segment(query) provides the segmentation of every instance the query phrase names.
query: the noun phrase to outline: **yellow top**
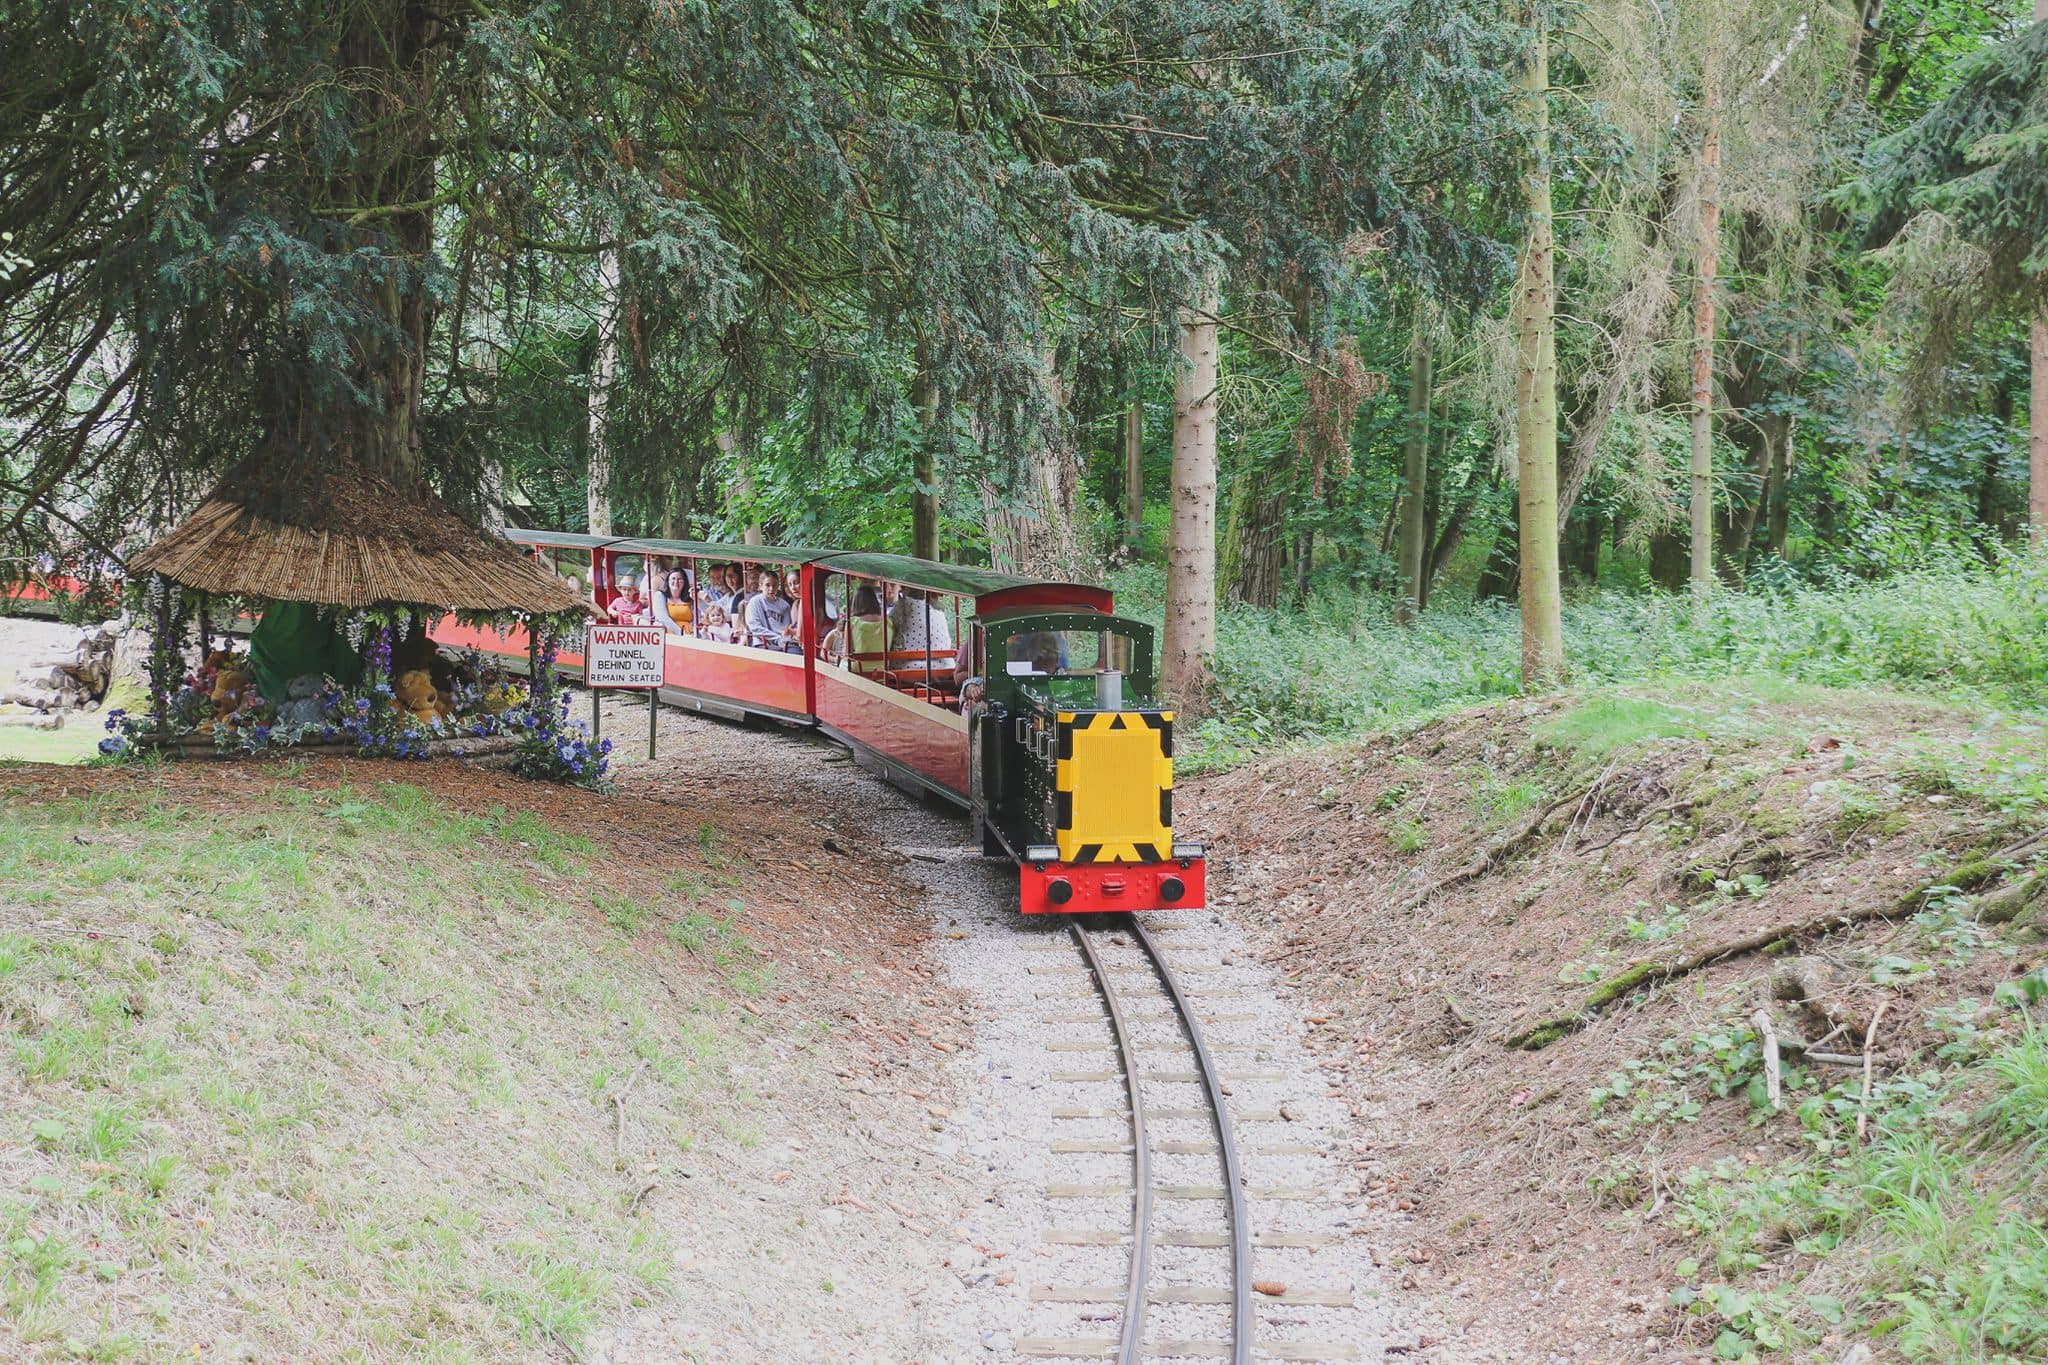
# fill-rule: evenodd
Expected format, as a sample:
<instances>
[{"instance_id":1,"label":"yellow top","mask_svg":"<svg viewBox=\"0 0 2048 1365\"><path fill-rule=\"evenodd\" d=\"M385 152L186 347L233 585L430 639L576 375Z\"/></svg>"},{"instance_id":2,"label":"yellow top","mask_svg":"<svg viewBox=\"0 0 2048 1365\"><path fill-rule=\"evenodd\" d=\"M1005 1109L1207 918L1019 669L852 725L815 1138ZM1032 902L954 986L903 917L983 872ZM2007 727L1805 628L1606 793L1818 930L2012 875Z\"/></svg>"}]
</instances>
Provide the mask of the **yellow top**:
<instances>
[{"instance_id":1,"label":"yellow top","mask_svg":"<svg viewBox=\"0 0 2048 1365\"><path fill-rule=\"evenodd\" d=\"M885 643L885 621L879 618L871 619L852 617L849 623L849 653L855 655L871 654L881 655ZM855 670L864 673L882 672L886 665L886 659L857 659L852 660Z\"/></svg>"}]
</instances>

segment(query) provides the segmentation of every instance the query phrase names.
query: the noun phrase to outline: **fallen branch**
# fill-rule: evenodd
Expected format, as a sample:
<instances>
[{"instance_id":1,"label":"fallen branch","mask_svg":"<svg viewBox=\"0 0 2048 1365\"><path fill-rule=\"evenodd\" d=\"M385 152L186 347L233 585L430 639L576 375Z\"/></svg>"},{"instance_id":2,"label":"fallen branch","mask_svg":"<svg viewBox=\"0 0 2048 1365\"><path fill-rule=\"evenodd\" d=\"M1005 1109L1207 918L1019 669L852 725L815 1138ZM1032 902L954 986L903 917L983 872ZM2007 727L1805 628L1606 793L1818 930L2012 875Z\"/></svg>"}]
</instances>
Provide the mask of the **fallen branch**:
<instances>
[{"instance_id":1,"label":"fallen branch","mask_svg":"<svg viewBox=\"0 0 2048 1365\"><path fill-rule=\"evenodd\" d=\"M1620 831L1606 839L1589 845L1584 845L1576 851L1589 853L1606 849L1622 839L1641 832L1661 818L1685 810L1690 810L1695 803L1687 798L1664 803L1650 809L1636 825Z\"/></svg>"},{"instance_id":2,"label":"fallen branch","mask_svg":"<svg viewBox=\"0 0 2048 1365\"><path fill-rule=\"evenodd\" d=\"M1597 815L1604 789L1615 766L1615 761L1610 760L1593 784L1578 803L1557 848L1554 857L1563 857L1572 843L1576 834L1579 839L1584 839L1585 830L1589 830L1593 820ZM1584 829L1580 827L1583 819Z\"/></svg>"},{"instance_id":3,"label":"fallen branch","mask_svg":"<svg viewBox=\"0 0 2048 1365\"><path fill-rule=\"evenodd\" d=\"M1751 1022L1762 1041L1767 1097L1770 1109L1775 1112L1782 1108L1782 1064L1778 1038L1768 1012L1760 1008L1751 1015Z\"/></svg>"},{"instance_id":4,"label":"fallen branch","mask_svg":"<svg viewBox=\"0 0 2048 1365\"><path fill-rule=\"evenodd\" d=\"M1870 920L1890 917L1896 909L1888 904L1847 912L1834 912L1811 919L1782 923L1732 941L1715 944L1667 962L1649 958L1635 963L1595 987L1574 1013L1542 1021L1505 1039L1507 1047L1534 1051L1586 1025L1608 1005L1639 987L1660 984L1725 959L1762 950L1776 945Z\"/></svg>"},{"instance_id":5,"label":"fallen branch","mask_svg":"<svg viewBox=\"0 0 2048 1365\"><path fill-rule=\"evenodd\" d=\"M1908 915L1924 908L1928 895L1938 887L1954 887L1965 892L1978 890L2012 869L2014 852L2032 846L2035 835L2004 851L1964 863L1944 877L1930 881L1892 901L1775 925L1738 939L1713 945L1668 962L1649 958L1630 965L1614 977L1596 985L1574 1013L1544 1019L1504 1039L1509 1048L1534 1051L1586 1026L1607 1006L1639 987L1656 985L1723 960L1866 922Z\"/></svg>"},{"instance_id":6,"label":"fallen branch","mask_svg":"<svg viewBox=\"0 0 2048 1365\"><path fill-rule=\"evenodd\" d=\"M637 1065L617 1094L612 1097L616 1110L615 1149L615 1163L624 1164L623 1145L625 1136L626 1102L632 1088L648 1064L643 1058Z\"/></svg>"},{"instance_id":7,"label":"fallen branch","mask_svg":"<svg viewBox=\"0 0 2048 1365\"><path fill-rule=\"evenodd\" d=\"M1411 899L1406 909L1417 908L1439 893L1484 875L1533 840L1541 829L1557 811L1569 804L1583 800L1592 791L1589 787L1568 794L1550 803L1506 839L1498 843L1464 867L1430 884Z\"/></svg>"},{"instance_id":8,"label":"fallen branch","mask_svg":"<svg viewBox=\"0 0 2048 1365\"><path fill-rule=\"evenodd\" d=\"M1891 1000L1885 1000L1879 1004L1866 1031L1862 1058L1863 1070L1862 1087L1856 1126L1856 1136L1860 1143L1866 1134L1873 1074L1873 1047L1879 1024L1890 1006Z\"/></svg>"}]
</instances>

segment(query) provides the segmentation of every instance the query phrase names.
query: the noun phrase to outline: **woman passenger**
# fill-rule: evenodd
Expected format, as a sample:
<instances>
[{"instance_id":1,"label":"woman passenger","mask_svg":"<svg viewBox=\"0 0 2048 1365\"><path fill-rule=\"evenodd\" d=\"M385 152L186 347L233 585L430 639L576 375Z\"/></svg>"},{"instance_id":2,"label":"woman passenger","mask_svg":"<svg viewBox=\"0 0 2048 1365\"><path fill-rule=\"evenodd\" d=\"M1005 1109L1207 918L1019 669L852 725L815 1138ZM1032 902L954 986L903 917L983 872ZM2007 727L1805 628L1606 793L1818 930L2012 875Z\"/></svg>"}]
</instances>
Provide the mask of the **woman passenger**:
<instances>
[{"instance_id":1,"label":"woman passenger","mask_svg":"<svg viewBox=\"0 0 2048 1365\"><path fill-rule=\"evenodd\" d=\"M850 665L853 671L863 674L874 674L883 671L886 662L881 656L885 646L885 620L880 598L874 586L863 583L856 589L849 607L849 615L831 633L827 641L827 649L831 656Z\"/></svg>"},{"instance_id":2,"label":"woman passenger","mask_svg":"<svg viewBox=\"0 0 2048 1365\"><path fill-rule=\"evenodd\" d=\"M669 571L656 581L657 585L650 595L650 607L654 622L670 633L687 634L693 618L688 574L678 567Z\"/></svg>"}]
</instances>

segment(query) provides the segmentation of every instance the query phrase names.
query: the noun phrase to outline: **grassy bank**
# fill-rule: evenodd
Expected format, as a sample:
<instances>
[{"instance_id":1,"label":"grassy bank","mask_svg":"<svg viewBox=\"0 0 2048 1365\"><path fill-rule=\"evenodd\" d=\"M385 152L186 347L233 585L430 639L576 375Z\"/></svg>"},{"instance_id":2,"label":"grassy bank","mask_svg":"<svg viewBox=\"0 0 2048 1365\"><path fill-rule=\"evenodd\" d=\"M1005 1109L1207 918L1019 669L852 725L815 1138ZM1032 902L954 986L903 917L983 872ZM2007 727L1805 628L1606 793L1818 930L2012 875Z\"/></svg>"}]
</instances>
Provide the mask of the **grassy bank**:
<instances>
[{"instance_id":1,"label":"grassy bank","mask_svg":"<svg viewBox=\"0 0 2048 1365\"><path fill-rule=\"evenodd\" d=\"M530 813L465 814L414 785L269 786L260 798L153 789L145 773L126 787L52 796L49 770L0 776L0 1358L278 1359L307 1353L432 1360L519 1358L564 1350L600 1320L668 1293L675 1248L633 1210L649 1157L662 1168L702 1146L754 1142L754 1101L737 1075L760 1039L731 993L760 979L745 942L728 926L715 853L663 904L703 903L661 933L646 903L622 895L601 913L569 893L594 868L592 843ZM627 951L642 922L655 947Z\"/></svg>"},{"instance_id":2,"label":"grassy bank","mask_svg":"<svg viewBox=\"0 0 2048 1365\"><path fill-rule=\"evenodd\" d=\"M1882 582L1764 592L1716 592L1700 605L1682 597L1604 593L1567 605L1563 619L1573 682L1583 685L1674 678L1766 677L1834 687L1874 687L2026 707L2048 704L2048 556L1992 568L1949 568L1902 575ZM1225 607L1218 624L1216 714L1183 751L1190 772L1228 766L1267 746L1293 739L1344 737L1518 692L1519 622L1513 604L1445 604L1434 607L1411 629L1396 625L1390 609L1376 599L1318 599L1296 611ZM1115 582L1123 607L1157 622L1163 578L1150 568L1126 571Z\"/></svg>"}]
</instances>

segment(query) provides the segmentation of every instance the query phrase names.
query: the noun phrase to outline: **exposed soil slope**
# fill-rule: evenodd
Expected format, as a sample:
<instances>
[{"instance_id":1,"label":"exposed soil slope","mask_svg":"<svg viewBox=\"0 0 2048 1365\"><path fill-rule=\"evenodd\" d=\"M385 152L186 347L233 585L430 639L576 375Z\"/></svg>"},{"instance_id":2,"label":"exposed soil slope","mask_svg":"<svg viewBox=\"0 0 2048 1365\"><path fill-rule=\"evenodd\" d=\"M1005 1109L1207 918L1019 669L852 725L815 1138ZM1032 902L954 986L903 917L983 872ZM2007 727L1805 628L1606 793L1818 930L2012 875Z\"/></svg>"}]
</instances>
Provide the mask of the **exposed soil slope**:
<instances>
[{"instance_id":1,"label":"exposed soil slope","mask_svg":"<svg viewBox=\"0 0 2048 1365\"><path fill-rule=\"evenodd\" d=\"M2041 1338L1995 1319L1997 1287L1958 1286L1841 1189L1883 1181L1857 1165L1922 1135L1943 1153L1999 1131L1998 1086L1978 1094L1970 1066L2026 1052L2028 995L2044 980L2042 727L1888 696L1704 687L1653 694L1617 692L1471 710L1401 736L1279 757L1184 788L1181 821L1211 838L1216 897L1263 936L1265 954L1318 1000L1319 1050L1365 1122L1358 1163L1378 1198L1413 1218L1404 1283L1445 1294L1452 1318L1546 1359L1675 1360L1779 1349L1832 1362L1855 1340L1894 1345L1952 1334L1908 1353L1924 1359L2022 1359ZM1958 1161L1970 1206L2023 1256L2048 1211L2020 1143ZM1889 1310L1881 1294L1922 1272L1941 1283L1919 1316ZM2030 1313L2048 1300L2044 1284L2004 1289ZM1773 1109L1764 1052L1777 1040L1780 1104ZM1861 1092L1867 1040L1874 1093Z\"/></svg>"},{"instance_id":2,"label":"exposed soil slope","mask_svg":"<svg viewBox=\"0 0 2048 1365\"><path fill-rule=\"evenodd\" d=\"M807 1360L905 1360L921 1353L920 1304L937 1254L886 1205L957 1207L972 1172L947 1176L925 1148L945 1050L964 1032L921 955L928 924L884 849L850 860L830 845L833 806L777 807L771 764L758 755L713 798L663 791L658 764L633 771L614 799L441 764L310 761L111 770L0 766L0 1358Z\"/></svg>"}]
</instances>

